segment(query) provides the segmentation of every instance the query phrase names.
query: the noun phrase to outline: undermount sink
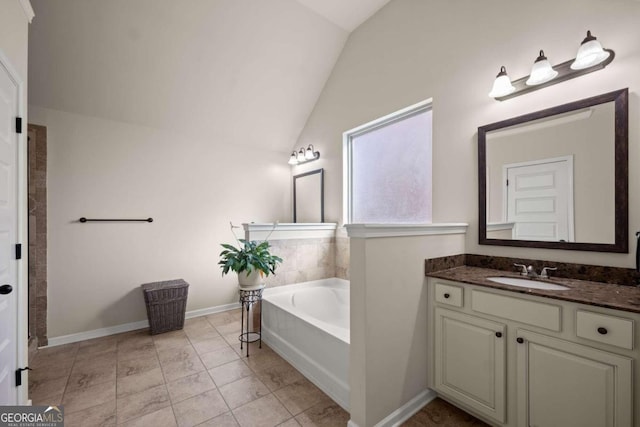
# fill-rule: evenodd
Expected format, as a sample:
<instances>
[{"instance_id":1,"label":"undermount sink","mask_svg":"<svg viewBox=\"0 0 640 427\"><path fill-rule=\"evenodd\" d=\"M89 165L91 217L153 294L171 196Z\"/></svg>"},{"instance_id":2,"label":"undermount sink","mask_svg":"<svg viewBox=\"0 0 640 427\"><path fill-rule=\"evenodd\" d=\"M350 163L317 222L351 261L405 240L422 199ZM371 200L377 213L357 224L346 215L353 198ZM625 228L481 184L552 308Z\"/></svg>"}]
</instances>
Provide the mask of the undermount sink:
<instances>
[{"instance_id":1,"label":"undermount sink","mask_svg":"<svg viewBox=\"0 0 640 427\"><path fill-rule=\"evenodd\" d=\"M529 279L508 277L489 277L488 280L498 283L514 286L529 288L541 289L548 290L568 290L571 289L566 286L545 282Z\"/></svg>"}]
</instances>

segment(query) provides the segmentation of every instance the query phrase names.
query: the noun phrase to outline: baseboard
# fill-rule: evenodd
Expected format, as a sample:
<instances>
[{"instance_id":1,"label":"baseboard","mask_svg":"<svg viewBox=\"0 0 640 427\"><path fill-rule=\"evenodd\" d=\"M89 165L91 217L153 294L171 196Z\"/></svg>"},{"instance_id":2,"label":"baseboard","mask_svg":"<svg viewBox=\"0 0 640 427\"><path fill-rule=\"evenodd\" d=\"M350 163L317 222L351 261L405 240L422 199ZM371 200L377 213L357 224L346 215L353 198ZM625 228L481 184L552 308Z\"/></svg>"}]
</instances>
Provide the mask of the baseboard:
<instances>
[{"instance_id":1,"label":"baseboard","mask_svg":"<svg viewBox=\"0 0 640 427\"><path fill-rule=\"evenodd\" d=\"M436 393L430 389L426 389L409 401L376 424L375 427L398 427L416 413L424 406L437 397ZM350 419L346 427L359 427L359 425Z\"/></svg>"},{"instance_id":2,"label":"baseboard","mask_svg":"<svg viewBox=\"0 0 640 427\"><path fill-rule=\"evenodd\" d=\"M48 340L48 346L39 348L52 347L86 340L96 338L103 337L149 327L148 319L104 328L50 338ZM190 311L187 311L184 318L189 319L239 308L240 303L234 303Z\"/></svg>"},{"instance_id":3,"label":"baseboard","mask_svg":"<svg viewBox=\"0 0 640 427\"><path fill-rule=\"evenodd\" d=\"M437 397L436 392L430 389L426 389L417 395L399 408L394 411L374 426L377 427L395 427L399 426L420 410L424 406Z\"/></svg>"}]
</instances>

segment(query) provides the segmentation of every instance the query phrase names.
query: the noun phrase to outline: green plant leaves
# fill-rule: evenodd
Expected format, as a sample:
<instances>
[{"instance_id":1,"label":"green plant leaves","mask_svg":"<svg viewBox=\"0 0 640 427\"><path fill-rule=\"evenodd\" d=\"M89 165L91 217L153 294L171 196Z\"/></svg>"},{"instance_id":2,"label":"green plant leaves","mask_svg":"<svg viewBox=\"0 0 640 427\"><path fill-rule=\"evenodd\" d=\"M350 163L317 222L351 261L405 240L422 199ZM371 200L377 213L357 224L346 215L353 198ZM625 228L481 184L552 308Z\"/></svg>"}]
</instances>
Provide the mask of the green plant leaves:
<instances>
[{"instance_id":1,"label":"green plant leaves","mask_svg":"<svg viewBox=\"0 0 640 427\"><path fill-rule=\"evenodd\" d=\"M267 277L270 273L274 273L278 263L283 262L280 257L271 254L269 250L270 246L266 240L260 243L253 241L248 241L244 239L239 239L241 246L237 248L229 244L220 244L225 250L220 253L220 260L217 264L221 266L223 276L230 271L238 273L243 272L249 274L255 270L259 271Z\"/></svg>"}]
</instances>

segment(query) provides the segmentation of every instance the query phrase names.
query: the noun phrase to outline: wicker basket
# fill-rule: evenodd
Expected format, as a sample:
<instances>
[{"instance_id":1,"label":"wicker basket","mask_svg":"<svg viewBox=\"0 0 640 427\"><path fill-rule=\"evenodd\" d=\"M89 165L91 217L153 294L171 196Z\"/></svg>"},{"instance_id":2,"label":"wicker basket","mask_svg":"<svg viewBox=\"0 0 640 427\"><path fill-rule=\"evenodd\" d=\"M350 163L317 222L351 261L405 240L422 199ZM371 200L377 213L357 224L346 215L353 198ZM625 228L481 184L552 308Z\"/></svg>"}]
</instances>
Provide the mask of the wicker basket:
<instances>
[{"instance_id":1,"label":"wicker basket","mask_svg":"<svg viewBox=\"0 0 640 427\"><path fill-rule=\"evenodd\" d=\"M149 283L141 285L143 292L150 327L150 331L152 335L170 331L182 329L184 325L187 298L189 284L181 279Z\"/></svg>"}]
</instances>

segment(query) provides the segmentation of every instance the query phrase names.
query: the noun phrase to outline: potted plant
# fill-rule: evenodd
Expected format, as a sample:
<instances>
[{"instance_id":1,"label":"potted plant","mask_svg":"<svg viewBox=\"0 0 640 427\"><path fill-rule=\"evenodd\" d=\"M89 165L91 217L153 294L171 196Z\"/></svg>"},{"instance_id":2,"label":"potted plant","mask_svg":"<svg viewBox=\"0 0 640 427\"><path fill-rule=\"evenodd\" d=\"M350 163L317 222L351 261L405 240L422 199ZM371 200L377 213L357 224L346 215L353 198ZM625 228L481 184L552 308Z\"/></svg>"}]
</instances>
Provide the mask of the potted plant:
<instances>
[{"instance_id":1,"label":"potted plant","mask_svg":"<svg viewBox=\"0 0 640 427\"><path fill-rule=\"evenodd\" d=\"M224 249L220 254L220 261L217 263L221 266L223 276L231 271L238 273L238 280L240 288L246 290L257 289L261 287L263 278L275 273L277 264L283 262L281 258L270 253L269 248L268 238L261 242L235 238L238 243L238 247L228 244L220 244ZM231 225L232 231L235 226Z\"/></svg>"}]
</instances>

